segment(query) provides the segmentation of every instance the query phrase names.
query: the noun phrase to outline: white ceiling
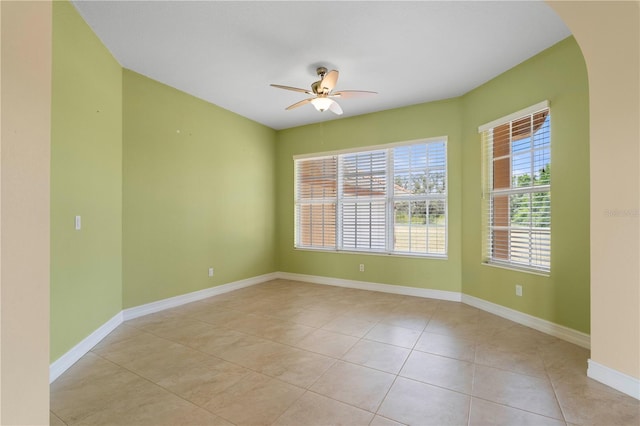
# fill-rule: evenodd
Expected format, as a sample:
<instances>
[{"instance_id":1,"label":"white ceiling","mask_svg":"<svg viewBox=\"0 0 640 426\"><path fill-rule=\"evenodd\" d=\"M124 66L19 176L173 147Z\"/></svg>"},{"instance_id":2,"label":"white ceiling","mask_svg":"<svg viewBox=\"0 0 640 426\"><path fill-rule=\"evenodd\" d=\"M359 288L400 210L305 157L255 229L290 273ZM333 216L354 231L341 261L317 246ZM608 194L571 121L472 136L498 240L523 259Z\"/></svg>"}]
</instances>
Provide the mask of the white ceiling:
<instances>
[{"instance_id":1,"label":"white ceiling","mask_svg":"<svg viewBox=\"0 0 640 426\"><path fill-rule=\"evenodd\" d=\"M276 89L268 85L274 83L308 89L317 78L315 68L320 65L341 71L336 89L367 90L380 93L372 98L338 100L346 117L462 95L570 35L569 29L543 1L336 1L178 1L74 1L78 11L122 66L273 128L280 129L339 118L327 110L320 114L310 104L287 112L285 107L305 98L306 94Z\"/></svg>"}]
</instances>

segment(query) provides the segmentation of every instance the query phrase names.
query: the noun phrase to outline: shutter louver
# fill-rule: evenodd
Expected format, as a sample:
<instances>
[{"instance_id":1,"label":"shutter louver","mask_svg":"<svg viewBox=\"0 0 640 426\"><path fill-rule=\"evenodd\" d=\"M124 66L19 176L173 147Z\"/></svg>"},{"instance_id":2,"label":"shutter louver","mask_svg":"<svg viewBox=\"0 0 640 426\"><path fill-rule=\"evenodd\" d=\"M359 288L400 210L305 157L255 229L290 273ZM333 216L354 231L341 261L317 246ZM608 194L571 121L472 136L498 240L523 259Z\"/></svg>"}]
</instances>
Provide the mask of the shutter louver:
<instances>
[{"instance_id":1,"label":"shutter louver","mask_svg":"<svg viewBox=\"0 0 640 426\"><path fill-rule=\"evenodd\" d=\"M297 233L296 240L296 247L335 248L336 224L337 178L337 161L336 156L315 159L297 160L295 164L296 184L295 196Z\"/></svg>"},{"instance_id":2,"label":"shutter louver","mask_svg":"<svg viewBox=\"0 0 640 426\"><path fill-rule=\"evenodd\" d=\"M342 195L341 199L342 227L342 249L357 250L384 251L386 247L386 229L387 159L386 150L347 154L341 157Z\"/></svg>"},{"instance_id":3,"label":"shutter louver","mask_svg":"<svg viewBox=\"0 0 640 426\"><path fill-rule=\"evenodd\" d=\"M485 245L485 254L487 262L544 271L550 271L551 226L550 159L550 118L549 110L546 104L534 107L529 111L507 121L486 126L482 131L485 170L483 178L485 189L485 218L487 225L487 239Z\"/></svg>"}]
</instances>

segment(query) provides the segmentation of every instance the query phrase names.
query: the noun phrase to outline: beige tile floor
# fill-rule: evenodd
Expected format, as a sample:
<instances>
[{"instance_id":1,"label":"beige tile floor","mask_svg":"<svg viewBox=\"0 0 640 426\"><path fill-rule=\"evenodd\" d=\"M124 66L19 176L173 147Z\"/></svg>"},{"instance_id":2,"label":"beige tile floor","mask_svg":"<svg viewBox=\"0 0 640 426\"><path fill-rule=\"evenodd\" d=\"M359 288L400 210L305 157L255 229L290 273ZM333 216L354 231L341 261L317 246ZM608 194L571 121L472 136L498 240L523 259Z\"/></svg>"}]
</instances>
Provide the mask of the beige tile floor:
<instances>
[{"instance_id":1,"label":"beige tile floor","mask_svg":"<svg viewBox=\"0 0 640 426\"><path fill-rule=\"evenodd\" d=\"M640 425L640 402L585 377L589 351L466 305L458 303L280 280L276 280L125 322L88 353L51 385L51 424L58 425L344 425Z\"/></svg>"}]
</instances>

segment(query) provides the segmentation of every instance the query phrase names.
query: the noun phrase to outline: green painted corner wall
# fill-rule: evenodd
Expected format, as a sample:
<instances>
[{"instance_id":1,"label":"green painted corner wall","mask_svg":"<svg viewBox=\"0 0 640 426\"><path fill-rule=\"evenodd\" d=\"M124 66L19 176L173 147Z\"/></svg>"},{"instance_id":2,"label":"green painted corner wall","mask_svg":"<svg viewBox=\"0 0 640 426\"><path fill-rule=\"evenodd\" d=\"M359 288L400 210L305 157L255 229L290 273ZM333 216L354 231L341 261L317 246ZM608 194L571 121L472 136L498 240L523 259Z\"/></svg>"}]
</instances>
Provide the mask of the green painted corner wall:
<instances>
[{"instance_id":1,"label":"green painted corner wall","mask_svg":"<svg viewBox=\"0 0 640 426\"><path fill-rule=\"evenodd\" d=\"M275 131L264 126L128 70L124 70L123 85L123 185L123 307L127 308L275 271ZM214 267L214 277L208 278L208 267Z\"/></svg>"},{"instance_id":2,"label":"green painted corner wall","mask_svg":"<svg viewBox=\"0 0 640 426\"><path fill-rule=\"evenodd\" d=\"M589 154L588 85L584 60L574 37L570 37L461 97L279 131L277 137L277 209L278 269L287 272L423 288L461 292L583 332L589 333ZM448 203L449 246L447 260L362 254L321 252L294 250L293 185L293 156L444 135L448 137ZM480 168L481 164L478 126L546 99L550 101L552 114L553 205L552 210L552 273L548 277L482 265L482 240ZM515 283L524 287L524 297L515 297ZM358 263L366 263L366 272L358 272Z\"/></svg>"},{"instance_id":3,"label":"green painted corner wall","mask_svg":"<svg viewBox=\"0 0 640 426\"><path fill-rule=\"evenodd\" d=\"M278 267L280 271L421 288L460 292L461 288L461 167L461 110L459 100L455 99L418 105L279 131L278 136L276 166L278 171L277 194ZM293 155L323 152L435 137L447 136L449 227L447 260L383 255L294 250ZM365 272L359 272L359 263L365 263Z\"/></svg>"},{"instance_id":4,"label":"green painted corner wall","mask_svg":"<svg viewBox=\"0 0 640 426\"><path fill-rule=\"evenodd\" d=\"M462 272L463 292L585 333L589 333L590 310L589 167L589 121L587 72L583 56L574 38L570 37L463 96L464 141L462 161L463 177L462 221L463 235ZM480 144L477 130L478 126L546 99L550 102L551 113L552 211L551 274L547 277L483 265L481 247L482 232L480 194ZM523 285L523 298L515 295L515 284Z\"/></svg>"},{"instance_id":5,"label":"green painted corner wall","mask_svg":"<svg viewBox=\"0 0 640 426\"><path fill-rule=\"evenodd\" d=\"M69 2L53 2L53 47L51 151L51 291L50 303L51 361L57 359L119 312L122 305L122 69ZM82 217L82 230L74 230L74 218L77 214Z\"/></svg>"}]
</instances>

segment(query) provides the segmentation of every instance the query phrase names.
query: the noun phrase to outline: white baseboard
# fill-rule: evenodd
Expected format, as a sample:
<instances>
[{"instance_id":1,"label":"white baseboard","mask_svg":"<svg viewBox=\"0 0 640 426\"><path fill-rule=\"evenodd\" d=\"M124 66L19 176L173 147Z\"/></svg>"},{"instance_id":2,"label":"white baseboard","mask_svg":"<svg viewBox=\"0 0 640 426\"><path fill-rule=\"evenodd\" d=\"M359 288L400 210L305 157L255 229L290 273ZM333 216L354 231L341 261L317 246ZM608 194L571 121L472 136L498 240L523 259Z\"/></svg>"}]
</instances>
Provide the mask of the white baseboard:
<instances>
[{"instance_id":1,"label":"white baseboard","mask_svg":"<svg viewBox=\"0 0 640 426\"><path fill-rule=\"evenodd\" d=\"M590 350L590 337L588 334L529 315L525 313L518 311L478 298L464 294L462 296L462 302L469 305L515 322L572 343Z\"/></svg>"},{"instance_id":2,"label":"white baseboard","mask_svg":"<svg viewBox=\"0 0 640 426\"><path fill-rule=\"evenodd\" d=\"M50 384L54 381L105 337L124 321L188 303L261 283L278 278L276 273L271 273L218 286L150 303L121 311L62 356L50 365Z\"/></svg>"},{"instance_id":3,"label":"white baseboard","mask_svg":"<svg viewBox=\"0 0 640 426\"><path fill-rule=\"evenodd\" d=\"M589 359L588 364L587 376L604 384L628 395L636 399L640 400L640 379L625 374Z\"/></svg>"},{"instance_id":4,"label":"white baseboard","mask_svg":"<svg viewBox=\"0 0 640 426\"><path fill-rule=\"evenodd\" d=\"M124 310L120 312L50 365L50 383L53 381L124 321L243 288L277 279L283 279L396 294L451 301L462 302L513 321L586 348L590 348L590 337L586 334L518 311L458 292L418 288L310 275L281 272L275 272L173 297ZM596 366L593 378L607 384L607 380L612 381L611 377L616 376L618 382L631 383L624 386L633 390L634 380L637 392L637 379L624 380L611 373L603 374L605 368L619 375L622 374L602 366L599 370ZM595 377L606 377L601 380Z\"/></svg>"},{"instance_id":5,"label":"white baseboard","mask_svg":"<svg viewBox=\"0 0 640 426\"><path fill-rule=\"evenodd\" d=\"M283 272L277 272L277 278L291 280L307 282L311 283L359 289L419 297L461 302L461 293L457 292L410 287L368 282L342 279L329 277L308 275Z\"/></svg>"},{"instance_id":6,"label":"white baseboard","mask_svg":"<svg viewBox=\"0 0 640 426\"><path fill-rule=\"evenodd\" d=\"M50 365L50 384L69 368L97 344L123 322L123 316L121 311L80 342Z\"/></svg>"},{"instance_id":7,"label":"white baseboard","mask_svg":"<svg viewBox=\"0 0 640 426\"><path fill-rule=\"evenodd\" d=\"M123 310L123 320L125 321L178 306L207 298L272 280L277 278L278 273L270 273L217 286L173 297Z\"/></svg>"}]
</instances>

